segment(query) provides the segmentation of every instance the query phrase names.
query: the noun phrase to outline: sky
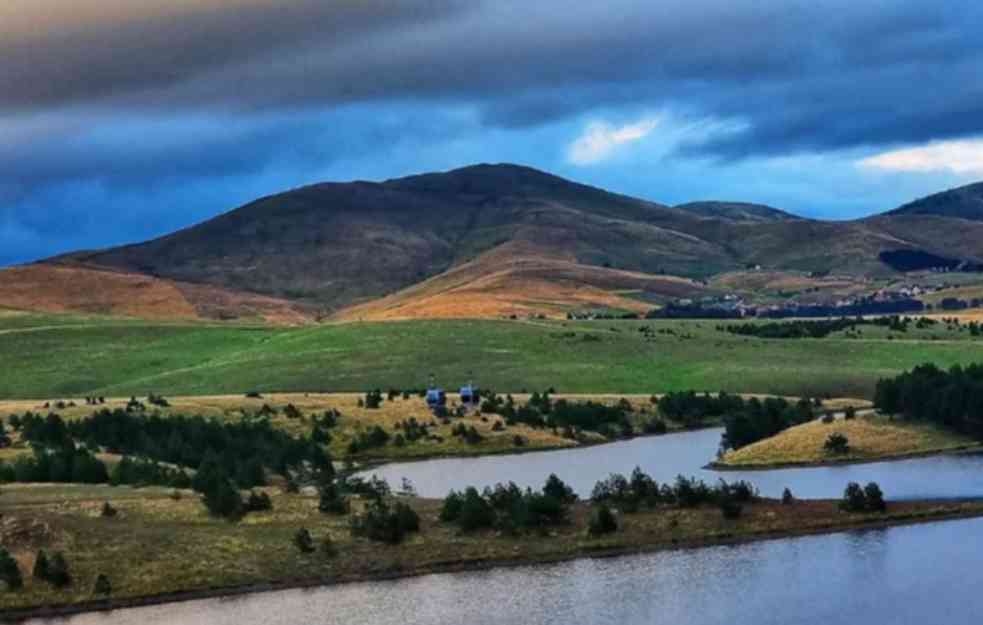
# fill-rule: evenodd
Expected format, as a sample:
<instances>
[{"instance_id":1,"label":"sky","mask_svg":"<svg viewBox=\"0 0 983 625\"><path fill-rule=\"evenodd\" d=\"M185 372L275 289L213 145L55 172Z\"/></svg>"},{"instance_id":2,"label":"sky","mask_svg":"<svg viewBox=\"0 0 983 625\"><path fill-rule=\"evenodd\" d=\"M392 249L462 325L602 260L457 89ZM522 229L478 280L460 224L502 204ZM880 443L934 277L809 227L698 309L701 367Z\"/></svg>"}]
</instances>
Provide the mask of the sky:
<instances>
[{"instance_id":1,"label":"sky","mask_svg":"<svg viewBox=\"0 0 983 625\"><path fill-rule=\"evenodd\" d=\"M516 162L607 189L669 204L708 199L760 202L817 219L857 219L938 191L983 179L983 3L975 0L651 0L572 3L565 0L4 0L0 5L0 265L26 262L55 254L145 240L204 220L261 196L320 181L378 180L484 162Z\"/></svg>"}]
</instances>

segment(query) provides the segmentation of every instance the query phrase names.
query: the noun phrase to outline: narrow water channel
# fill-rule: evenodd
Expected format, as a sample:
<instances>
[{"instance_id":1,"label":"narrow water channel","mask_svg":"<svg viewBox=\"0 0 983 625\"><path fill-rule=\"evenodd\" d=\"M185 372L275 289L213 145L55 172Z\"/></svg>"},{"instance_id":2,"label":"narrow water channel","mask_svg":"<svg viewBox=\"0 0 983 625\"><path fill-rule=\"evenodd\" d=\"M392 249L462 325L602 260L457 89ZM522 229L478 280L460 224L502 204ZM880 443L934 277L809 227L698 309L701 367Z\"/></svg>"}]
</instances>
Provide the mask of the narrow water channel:
<instances>
[{"instance_id":1,"label":"narrow water channel","mask_svg":"<svg viewBox=\"0 0 983 625\"><path fill-rule=\"evenodd\" d=\"M410 480L421 496L444 497L450 489L459 490L470 485L482 487L512 480L521 486L541 487L549 473L555 473L583 496L588 496L596 482L613 472L629 474L637 465L661 482L670 481L680 474L698 477L706 481L746 479L756 485L763 496L779 497L786 486L799 498L838 498L849 481L863 483L876 480L890 499L983 498L983 455L940 456L864 464L758 471L713 471L702 468L715 457L722 430L717 428L655 437L644 437L592 447L514 455L430 460L390 464L367 471L363 475L379 475L397 489L404 477Z\"/></svg>"}]
</instances>

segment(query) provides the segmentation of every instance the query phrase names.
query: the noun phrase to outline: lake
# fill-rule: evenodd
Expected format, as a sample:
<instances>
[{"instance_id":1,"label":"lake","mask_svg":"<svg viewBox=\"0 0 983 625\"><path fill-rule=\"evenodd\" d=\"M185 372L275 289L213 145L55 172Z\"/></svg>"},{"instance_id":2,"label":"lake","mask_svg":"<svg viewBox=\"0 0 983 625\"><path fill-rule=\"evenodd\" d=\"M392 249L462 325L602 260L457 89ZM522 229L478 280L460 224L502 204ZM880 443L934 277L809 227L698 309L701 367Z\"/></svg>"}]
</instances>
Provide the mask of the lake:
<instances>
[{"instance_id":1,"label":"lake","mask_svg":"<svg viewBox=\"0 0 983 625\"><path fill-rule=\"evenodd\" d=\"M32 622L36 625L253 625L494 625L665 624L680 625L726 624L785 625L794 623L823 625L881 623L920 625L978 623L983 610L980 564L983 559L983 519L973 519L716 547L465 573L434 575L407 579L205 600Z\"/></svg>"}]
</instances>

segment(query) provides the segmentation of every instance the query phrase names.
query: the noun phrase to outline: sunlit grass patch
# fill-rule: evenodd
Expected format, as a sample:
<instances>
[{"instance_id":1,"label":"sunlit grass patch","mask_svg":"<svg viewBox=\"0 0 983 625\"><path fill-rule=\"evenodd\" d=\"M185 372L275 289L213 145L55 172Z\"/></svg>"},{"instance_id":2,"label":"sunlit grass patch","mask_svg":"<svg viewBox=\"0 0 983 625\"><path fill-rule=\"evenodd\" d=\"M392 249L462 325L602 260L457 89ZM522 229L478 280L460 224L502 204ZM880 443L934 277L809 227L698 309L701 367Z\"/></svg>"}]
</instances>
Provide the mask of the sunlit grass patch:
<instances>
[{"instance_id":1,"label":"sunlit grass patch","mask_svg":"<svg viewBox=\"0 0 983 625\"><path fill-rule=\"evenodd\" d=\"M879 416L865 416L849 420L838 419L832 423L815 421L790 428L772 437L728 453L721 459L721 464L732 466L761 466L785 464L860 461L963 449L977 445L972 439L943 429L933 424L910 423ZM833 432L845 435L850 443L848 453L834 454L824 448L826 441Z\"/></svg>"}]
</instances>

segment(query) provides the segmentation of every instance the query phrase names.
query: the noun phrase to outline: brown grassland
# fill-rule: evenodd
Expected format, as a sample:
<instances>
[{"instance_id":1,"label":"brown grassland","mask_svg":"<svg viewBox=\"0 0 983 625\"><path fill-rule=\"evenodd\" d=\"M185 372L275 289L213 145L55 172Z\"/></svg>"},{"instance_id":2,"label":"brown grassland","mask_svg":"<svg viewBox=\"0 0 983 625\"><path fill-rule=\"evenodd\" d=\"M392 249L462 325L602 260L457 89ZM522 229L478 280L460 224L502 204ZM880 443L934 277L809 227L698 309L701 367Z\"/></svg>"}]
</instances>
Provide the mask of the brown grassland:
<instances>
[{"instance_id":1,"label":"brown grassland","mask_svg":"<svg viewBox=\"0 0 983 625\"><path fill-rule=\"evenodd\" d=\"M910 423L871 414L848 420L839 419L832 423L815 421L792 427L774 436L728 453L716 463L717 466L739 468L757 467L761 468L788 465L816 465L849 462L857 462L980 449L979 442L928 423ZM832 454L824 449L825 440L835 431L844 435L849 439L849 452L841 454Z\"/></svg>"},{"instance_id":2,"label":"brown grassland","mask_svg":"<svg viewBox=\"0 0 983 625\"><path fill-rule=\"evenodd\" d=\"M284 325L301 325L312 321L311 315L292 303L275 298L230 291L225 289L179 282L126 271L70 265L36 264L0 270L0 291L3 295L2 305L6 308L47 313L80 313L129 317L150 320L184 321L201 320L237 320Z\"/></svg>"},{"instance_id":3,"label":"brown grassland","mask_svg":"<svg viewBox=\"0 0 983 625\"><path fill-rule=\"evenodd\" d=\"M266 404L277 411L269 420L274 426L297 436L310 434L312 426L310 415L336 409L341 414L337 426L331 429L332 440L327 449L336 460L348 460L348 443L361 432L378 425L392 435L398 433L397 424L414 418L421 424L431 424L430 433L443 440L420 440L399 448L392 443L361 453L355 460L371 462L444 456L465 456L510 453L573 447L608 442L604 435L583 431L581 440L573 440L547 429L538 429L519 423L498 431L492 428L503 418L495 414L470 414L446 424L434 418L423 399L416 395L384 400L378 409L368 409L358 405L364 395L352 393L275 393L256 398L229 395L213 396L167 397L170 407L147 406L149 414L200 416L232 420L258 413ZM0 418L30 411L43 414L52 411L69 420L87 417L96 409L124 409L129 398L106 398L106 404L95 407L86 405L83 398L65 398L66 407L61 409L36 400L0 400ZM613 405L625 398L634 410L630 418L637 433L650 420L658 416L658 408L651 403L652 395L558 394L552 396L554 400L592 401ZM450 432L458 424L475 428L483 438L478 444L469 444ZM866 400L834 398L823 402L827 409L838 410L848 405L865 408L870 405ZM28 451L14 433L15 448L0 451L0 458L9 460ZM284 408L291 403L302 412L302 418L290 419L284 413ZM460 403L458 394L448 394L448 406L452 409ZM513 394L515 401L521 404L529 399L529 394ZM667 419L669 431L682 430L682 425ZM524 439L521 448L514 445L516 435Z\"/></svg>"},{"instance_id":4,"label":"brown grassland","mask_svg":"<svg viewBox=\"0 0 983 625\"><path fill-rule=\"evenodd\" d=\"M434 418L423 399L416 395L384 401L377 410L358 406L363 394L347 393L322 394L278 393L255 398L239 396L204 396L168 398L169 407L148 406L148 413L158 412L163 415L196 415L237 421L247 414L256 414L267 404L278 412L269 419L273 425L293 435L309 435L312 426L310 415L336 409L341 413L337 427L331 429L330 453L337 460L348 459L348 443L362 431L378 425L392 435L398 432L397 424L414 418L421 424L431 424L430 432L443 440L420 440L402 447L390 444L361 454L357 459L373 461L448 456L462 456L553 449L605 442L605 437L595 433L584 433L585 439L580 442L566 438L548 429L537 429L518 423L499 431L492 429L502 417L492 414L483 415L472 413L447 425ZM63 400L76 405L59 409L38 401L0 401L0 417L31 411L44 414L52 410L68 420L83 418L100 408L116 409L125 407L129 398L106 398L106 404L95 407L86 405L83 398ZM611 404L627 398L635 411L633 418L637 430L658 412L648 396L632 395L571 395L555 395L553 399L589 400ZM478 444L468 444L450 432L458 424L475 428L483 438ZM0 451L0 460L28 452L25 445ZM291 419L284 415L284 408L291 403L304 414L301 418ZM448 394L448 406L452 409L460 402L457 394ZM516 394L514 400L522 404L530 395ZM513 440L521 436L524 444L518 448ZM680 425L669 422L670 429L679 429Z\"/></svg>"},{"instance_id":5,"label":"brown grassland","mask_svg":"<svg viewBox=\"0 0 983 625\"><path fill-rule=\"evenodd\" d=\"M510 242L436 276L388 296L342 310L334 317L342 321L447 318L497 318L511 316L542 315L553 318L564 318L568 311L588 309L614 309L643 314L652 308L653 304L633 299L627 295L637 290L669 297L684 297L704 292L704 288L692 280L671 276L662 276L582 264L569 254L558 250L543 250L525 242Z\"/></svg>"}]
</instances>

